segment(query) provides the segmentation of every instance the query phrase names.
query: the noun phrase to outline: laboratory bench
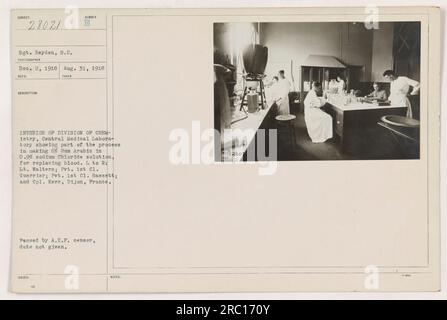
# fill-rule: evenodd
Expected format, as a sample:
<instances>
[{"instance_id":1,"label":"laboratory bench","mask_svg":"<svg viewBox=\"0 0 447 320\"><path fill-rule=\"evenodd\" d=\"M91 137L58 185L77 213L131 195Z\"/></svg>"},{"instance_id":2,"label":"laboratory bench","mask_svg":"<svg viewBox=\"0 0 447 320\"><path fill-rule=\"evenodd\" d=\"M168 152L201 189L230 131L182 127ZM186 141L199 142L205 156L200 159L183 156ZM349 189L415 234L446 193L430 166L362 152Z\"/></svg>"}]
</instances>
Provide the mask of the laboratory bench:
<instances>
[{"instance_id":1,"label":"laboratory bench","mask_svg":"<svg viewBox=\"0 0 447 320\"><path fill-rule=\"evenodd\" d=\"M372 103L360 102L353 102L346 105L335 101L329 101L322 109L332 116L334 136L340 141L341 147L343 152L354 155L363 153L363 148L367 147L371 139L374 139L374 131L380 132L378 123L383 116L388 115L405 115L407 111L406 107L387 105L377 105Z\"/></svg>"},{"instance_id":2,"label":"laboratory bench","mask_svg":"<svg viewBox=\"0 0 447 320\"><path fill-rule=\"evenodd\" d=\"M265 109L260 109L255 112L247 114L247 118L236 122L231 125L231 130L235 130L232 132L237 135L237 145L233 147L227 147L222 151L226 153L223 157L224 161L236 162L243 161L247 161L247 151L250 145L254 144L254 148L258 142L256 138L257 136L257 130L266 130L266 138L265 147L268 151L268 134L267 130L275 127L275 117L277 113L277 108L276 104L269 100ZM256 155L256 161L258 160Z\"/></svg>"}]
</instances>

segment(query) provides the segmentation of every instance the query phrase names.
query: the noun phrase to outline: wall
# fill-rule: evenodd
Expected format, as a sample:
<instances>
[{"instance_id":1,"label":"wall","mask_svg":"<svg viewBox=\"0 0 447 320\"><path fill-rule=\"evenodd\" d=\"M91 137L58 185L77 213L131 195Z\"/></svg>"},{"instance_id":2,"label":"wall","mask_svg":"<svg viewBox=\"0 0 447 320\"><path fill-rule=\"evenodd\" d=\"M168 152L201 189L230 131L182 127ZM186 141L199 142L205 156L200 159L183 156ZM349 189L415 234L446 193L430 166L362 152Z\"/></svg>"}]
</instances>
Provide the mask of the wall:
<instances>
[{"instance_id":1,"label":"wall","mask_svg":"<svg viewBox=\"0 0 447 320\"><path fill-rule=\"evenodd\" d=\"M394 34L395 39L393 52L394 62L393 60L394 71L399 75L406 76L415 80L420 80L421 45L421 22L397 22L394 26L396 31Z\"/></svg>"},{"instance_id":2,"label":"wall","mask_svg":"<svg viewBox=\"0 0 447 320\"><path fill-rule=\"evenodd\" d=\"M384 81L383 76L383 72L389 69L393 69L393 23L387 22L381 22L378 29L373 31L372 65L371 81Z\"/></svg>"},{"instance_id":3,"label":"wall","mask_svg":"<svg viewBox=\"0 0 447 320\"><path fill-rule=\"evenodd\" d=\"M362 81L370 81L371 78L373 31L366 29L363 23L341 23L341 50L342 50L340 59L348 65L363 66L364 68L362 76L359 80Z\"/></svg>"},{"instance_id":4,"label":"wall","mask_svg":"<svg viewBox=\"0 0 447 320\"><path fill-rule=\"evenodd\" d=\"M299 90L300 74L300 64L311 54L330 55L335 57L346 64L364 66L364 71L362 75L361 81L370 81L371 76L373 45L373 31L366 29L362 23L345 23L335 22L323 23L261 23L260 28L260 43L269 47L269 60L266 72L269 77L273 76L279 69L284 69L290 79L291 77L291 60L293 65L293 74L295 81L295 89Z\"/></svg>"}]
</instances>

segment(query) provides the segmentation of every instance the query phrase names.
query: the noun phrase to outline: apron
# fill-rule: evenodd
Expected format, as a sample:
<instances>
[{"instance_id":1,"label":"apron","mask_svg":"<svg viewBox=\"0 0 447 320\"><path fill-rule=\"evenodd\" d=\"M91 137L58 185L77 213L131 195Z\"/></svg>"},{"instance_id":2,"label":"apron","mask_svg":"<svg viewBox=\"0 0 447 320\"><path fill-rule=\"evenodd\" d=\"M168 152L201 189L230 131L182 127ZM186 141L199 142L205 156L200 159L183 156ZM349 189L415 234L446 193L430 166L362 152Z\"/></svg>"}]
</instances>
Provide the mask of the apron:
<instances>
[{"instance_id":1,"label":"apron","mask_svg":"<svg viewBox=\"0 0 447 320\"><path fill-rule=\"evenodd\" d=\"M332 117L328 114L320 109L322 103L313 90L310 90L304 102L305 106L305 121L308 133L313 143L321 143L333 137L333 124Z\"/></svg>"},{"instance_id":2,"label":"apron","mask_svg":"<svg viewBox=\"0 0 447 320\"><path fill-rule=\"evenodd\" d=\"M278 114L281 115L286 115L290 114L289 99L288 93L286 96L282 96L280 101L278 103L277 101L278 109Z\"/></svg>"},{"instance_id":3,"label":"apron","mask_svg":"<svg viewBox=\"0 0 447 320\"><path fill-rule=\"evenodd\" d=\"M307 130L312 142L317 143L325 142L327 140L333 137L332 117L328 114L318 108L309 108L305 110L305 119Z\"/></svg>"},{"instance_id":4,"label":"apron","mask_svg":"<svg viewBox=\"0 0 447 320\"><path fill-rule=\"evenodd\" d=\"M274 98L278 107L278 114L281 115L286 115L290 114L289 99L289 92L290 88L289 88L287 83L280 80L280 82L276 83L273 88L274 90Z\"/></svg>"},{"instance_id":5,"label":"apron","mask_svg":"<svg viewBox=\"0 0 447 320\"><path fill-rule=\"evenodd\" d=\"M413 117L412 109L410 101L407 96L409 89L409 85L405 82L404 82L399 78L397 79L391 83L390 91L390 95L389 99L391 103L391 105L398 106L404 106L407 108L407 112L406 116L410 118L414 118Z\"/></svg>"},{"instance_id":6,"label":"apron","mask_svg":"<svg viewBox=\"0 0 447 320\"><path fill-rule=\"evenodd\" d=\"M406 116L410 118L413 118L411 103L406 94L397 94L397 93L390 97L391 105L396 106L404 106L407 108L407 112Z\"/></svg>"}]
</instances>

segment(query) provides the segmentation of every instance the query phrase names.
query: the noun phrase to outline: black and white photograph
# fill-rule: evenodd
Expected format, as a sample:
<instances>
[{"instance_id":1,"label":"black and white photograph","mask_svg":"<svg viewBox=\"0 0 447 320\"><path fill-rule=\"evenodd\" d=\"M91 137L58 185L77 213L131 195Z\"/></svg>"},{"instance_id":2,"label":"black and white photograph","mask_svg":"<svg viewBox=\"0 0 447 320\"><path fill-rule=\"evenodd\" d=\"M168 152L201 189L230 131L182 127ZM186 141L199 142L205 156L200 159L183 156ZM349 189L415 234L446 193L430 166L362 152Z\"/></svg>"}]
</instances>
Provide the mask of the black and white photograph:
<instances>
[{"instance_id":1,"label":"black and white photograph","mask_svg":"<svg viewBox=\"0 0 447 320\"><path fill-rule=\"evenodd\" d=\"M260 161L263 155L276 156L277 161L318 160L361 160L420 159L420 113L420 91L421 27L420 22L380 22L373 26L362 22L238 22L214 24L214 129L220 133L220 147L216 153L220 161Z\"/></svg>"}]
</instances>

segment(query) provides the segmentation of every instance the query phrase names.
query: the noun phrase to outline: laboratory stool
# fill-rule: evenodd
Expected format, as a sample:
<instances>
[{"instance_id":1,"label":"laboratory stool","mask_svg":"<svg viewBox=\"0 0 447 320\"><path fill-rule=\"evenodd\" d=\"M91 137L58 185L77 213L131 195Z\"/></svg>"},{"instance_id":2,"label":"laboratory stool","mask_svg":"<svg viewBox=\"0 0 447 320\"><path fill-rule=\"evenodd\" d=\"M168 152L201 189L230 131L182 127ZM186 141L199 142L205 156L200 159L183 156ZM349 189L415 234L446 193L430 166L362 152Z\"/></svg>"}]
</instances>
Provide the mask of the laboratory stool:
<instances>
[{"instance_id":1,"label":"laboratory stool","mask_svg":"<svg viewBox=\"0 0 447 320\"><path fill-rule=\"evenodd\" d=\"M278 121L278 128L279 130L284 129L288 131L289 139L291 147L295 148L297 144L296 139L295 132L295 128L293 124L293 120L296 119L296 116L291 114L286 114L288 115L279 115L274 118Z\"/></svg>"}]
</instances>

